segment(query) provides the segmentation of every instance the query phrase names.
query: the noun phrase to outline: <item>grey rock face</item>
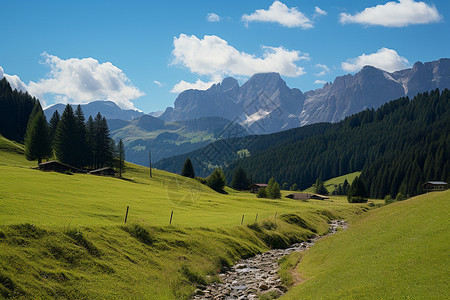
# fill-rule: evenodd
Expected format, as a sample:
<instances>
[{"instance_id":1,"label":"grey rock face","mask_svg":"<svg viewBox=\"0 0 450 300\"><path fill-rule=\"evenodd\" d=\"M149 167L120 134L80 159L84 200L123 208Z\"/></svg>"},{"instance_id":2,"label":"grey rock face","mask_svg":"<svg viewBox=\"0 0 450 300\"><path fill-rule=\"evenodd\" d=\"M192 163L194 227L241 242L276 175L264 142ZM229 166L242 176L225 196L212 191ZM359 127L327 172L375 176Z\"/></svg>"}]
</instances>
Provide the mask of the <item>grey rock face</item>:
<instances>
[{"instance_id":1,"label":"grey rock face","mask_svg":"<svg viewBox=\"0 0 450 300\"><path fill-rule=\"evenodd\" d=\"M232 78L225 78L222 83L214 85L206 91L188 90L181 93L176 100L173 108L168 108L160 118L166 121L176 121L213 116L221 117L235 121L246 127L252 133L259 134L270 133L319 122L337 122L350 115L366 109L376 108L389 101L404 96L412 97L421 92L429 91L436 88L442 89L450 87L450 59L439 59L441 60L425 63L417 62L412 68L390 73L371 66L365 66L357 73L337 77L333 83L327 83L322 88L304 93L297 89L290 89L278 73L270 73L256 74L241 86Z\"/></svg>"}]
</instances>

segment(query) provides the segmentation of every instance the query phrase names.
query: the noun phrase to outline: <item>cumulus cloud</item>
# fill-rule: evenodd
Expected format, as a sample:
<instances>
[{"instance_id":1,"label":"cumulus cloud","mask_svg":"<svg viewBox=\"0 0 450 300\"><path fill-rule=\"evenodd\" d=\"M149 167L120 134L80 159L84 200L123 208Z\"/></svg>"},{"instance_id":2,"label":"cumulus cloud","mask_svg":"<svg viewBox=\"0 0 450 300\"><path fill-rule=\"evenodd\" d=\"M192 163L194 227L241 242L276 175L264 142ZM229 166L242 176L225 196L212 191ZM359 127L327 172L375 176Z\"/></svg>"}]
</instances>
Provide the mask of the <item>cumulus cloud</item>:
<instances>
[{"instance_id":1,"label":"cumulus cloud","mask_svg":"<svg viewBox=\"0 0 450 300\"><path fill-rule=\"evenodd\" d=\"M144 95L145 94L133 85L123 71L109 62L99 63L96 59L90 58L85 58L81 59L75 58L64 60L56 56L47 54L45 51L42 55L44 63L50 67L50 71L47 77L36 82L30 82L28 85L28 91L32 94L42 99L45 94L52 94L57 101L72 103L86 103L95 100L106 100L113 101L121 107L127 109L134 109L134 104L130 101Z\"/></svg>"},{"instance_id":2,"label":"cumulus cloud","mask_svg":"<svg viewBox=\"0 0 450 300\"><path fill-rule=\"evenodd\" d=\"M302 67L300 67L295 63L301 60L309 60L309 55L295 50L288 50L282 47L274 47L262 46L263 53L261 57L239 51L230 45L224 40L219 37L212 35L211 36L205 35L202 40L193 35L189 36L181 33L180 36L174 38L173 64L188 68L193 73L212 77L239 76L251 76L256 73L271 72L277 72L284 76L293 77L299 76L305 73Z\"/></svg>"},{"instance_id":3,"label":"cumulus cloud","mask_svg":"<svg viewBox=\"0 0 450 300\"><path fill-rule=\"evenodd\" d=\"M323 80L315 80L315 82L313 83L317 84L321 84L322 85L327 83L327 81Z\"/></svg>"},{"instance_id":4,"label":"cumulus cloud","mask_svg":"<svg viewBox=\"0 0 450 300\"><path fill-rule=\"evenodd\" d=\"M10 85L13 90L16 89L23 92L27 91L27 89L26 84L22 82L20 78L16 75L11 75L5 74L3 69L0 65L0 79L6 78L6 79Z\"/></svg>"},{"instance_id":5,"label":"cumulus cloud","mask_svg":"<svg viewBox=\"0 0 450 300\"><path fill-rule=\"evenodd\" d=\"M221 18L220 17L220 16L212 12L210 13L208 13L207 16L207 21L212 22L219 22Z\"/></svg>"},{"instance_id":6,"label":"cumulus cloud","mask_svg":"<svg viewBox=\"0 0 450 300\"><path fill-rule=\"evenodd\" d=\"M345 13L340 13L340 23L344 24L351 23L357 23L367 25L376 25L388 27L403 27L415 24L424 24L441 21L442 17L436 8L433 4L429 5L421 1L417 2L413 0L400 0L397 2L393 1L385 4L366 8L364 10L353 15Z\"/></svg>"},{"instance_id":7,"label":"cumulus cloud","mask_svg":"<svg viewBox=\"0 0 450 300\"><path fill-rule=\"evenodd\" d=\"M327 15L327 12L324 10L323 10L316 6L315 9L314 17L325 15Z\"/></svg>"},{"instance_id":8,"label":"cumulus cloud","mask_svg":"<svg viewBox=\"0 0 450 300\"><path fill-rule=\"evenodd\" d=\"M323 71L319 71L321 72L314 74L317 76L323 76L327 74L330 70L328 66L324 64L316 64L315 67L318 68L319 68Z\"/></svg>"},{"instance_id":9,"label":"cumulus cloud","mask_svg":"<svg viewBox=\"0 0 450 300\"><path fill-rule=\"evenodd\" d=\"M197 81L193 83L185 82L187 81L182 80L174 86L170 92L173 93L180 93L186 90L192 89L201 90L206 90L212 86L214 84L219 82L220 80L219 81L215 81L205 82L199 79L197 79Z\"/></svg>"},{"instance_id":10,"label":"cumulus cloud","mask_svg":"<svg viewBox=\"0 0 450 300\"><path fill-rule=\"evenodd\" d=\"M368 65L376 67L389 72L393 72L407 68L409 64L408 60L404 57L400 56L395 50L386 48L380 48L376 53L368 54L363 54L357 58L353 58L349 59L341 64L343 70L350 72L354 72L360 70L364 66Z\"/></svg>"},{"instance_id":11,"label":"cumulus cloud","mask_svg":"<svg viewBox=\"0 0 450 300\"><path fill-rule=\"evenodd\" d=\"M260 9L249 15L245 14L242 16L242 20L248 25L249 22L267 22L278 23L283 26L292 28L295 27L300 27L304 29L308 29L313 27L313 22L295 7L290 8L286 6L286 5L279 1L274 1L268 10Z\"/></svg>"}]
</instances>

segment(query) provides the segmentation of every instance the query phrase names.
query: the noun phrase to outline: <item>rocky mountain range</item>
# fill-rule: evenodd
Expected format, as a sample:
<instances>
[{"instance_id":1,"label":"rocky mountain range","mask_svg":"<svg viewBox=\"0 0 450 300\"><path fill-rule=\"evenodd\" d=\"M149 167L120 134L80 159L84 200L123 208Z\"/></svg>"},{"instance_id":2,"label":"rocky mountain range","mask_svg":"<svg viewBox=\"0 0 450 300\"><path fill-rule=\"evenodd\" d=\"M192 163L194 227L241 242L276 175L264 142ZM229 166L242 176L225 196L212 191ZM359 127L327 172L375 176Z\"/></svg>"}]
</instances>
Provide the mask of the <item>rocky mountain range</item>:
<instances>
[{"instance_id":1,"label":"rocky mountain range","mask_svg":"<svg viewBox=\"0 0 450 300\"><path fill-rule=\"evenodd\" d=\"M94 119L99 111L106 119L118 119L128 121L141 116L145 114L137 110L127 110L121 109L118 105L111 101L94 101L89 103L80 105L85 115L86 119L91 115ZM51 117L56 110L58 111L61 116L64 110L66 105L59 103L61 104L56 104L49 107L44 110L45 115L48 121Z\"/></svg>"},{"instance_id":2,"label":"rocky mountain range","mask_svg":"<svg viewBox=\"0 0 450 300\"><path fill-rule=\"evenodd\" d=\"M450 88L450 59L444 58L436 61L424 63L418 62L411 68L391 73L371 66L366 66L354 75L349 74L337 77L333 83L328 83L319 89L302 93L299 89L289 88L278 73L256 74L241 86L232 78L225 78L221 83L213 85L207 90L188 90L181 93L175 101L174 108L169 107L159 118L166 121L177 121L203 117L217 116L232 120L244 126L249 132L257 134L271 133L318 122L336 122L350 115L368 108L376 108L389 101L402 96L413 96L420 92L428 91L437 88Z\"/></svg>"}]
</instances>

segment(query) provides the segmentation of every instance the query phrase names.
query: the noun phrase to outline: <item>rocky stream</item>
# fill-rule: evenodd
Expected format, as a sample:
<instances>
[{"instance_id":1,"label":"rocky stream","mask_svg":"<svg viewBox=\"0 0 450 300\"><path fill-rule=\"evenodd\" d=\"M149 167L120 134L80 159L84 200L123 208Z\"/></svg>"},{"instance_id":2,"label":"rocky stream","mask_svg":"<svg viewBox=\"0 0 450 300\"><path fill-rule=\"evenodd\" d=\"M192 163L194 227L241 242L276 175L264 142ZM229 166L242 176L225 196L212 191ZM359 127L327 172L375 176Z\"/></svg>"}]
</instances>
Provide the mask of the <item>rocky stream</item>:
<instances>
[{"instance_id":1,"label":"rocky stream","mask_svg":"<svg viewBox=\"0 0 450 300\"><path fill-rule=\"evenodd\" d=\"M255 256L250 258L240 260L237 264L229 268L223 273L219 274L221 283L213 283L201 289L197 289L192 299L221 299L225 300L232 299L249 300L254 299L258 299L259 295L271 292L280 296L288 290L282 283L278 275L279 266L278 263L279 259L296 251L303 251L314 245L315 241L324 236L317 236L307 241L295 244L285 249L274 249ZM327 235L335 233L338 228L346 229L348 224L343 221L335 220L330 223L330 230Z\"/></svg>"}]
</instances>

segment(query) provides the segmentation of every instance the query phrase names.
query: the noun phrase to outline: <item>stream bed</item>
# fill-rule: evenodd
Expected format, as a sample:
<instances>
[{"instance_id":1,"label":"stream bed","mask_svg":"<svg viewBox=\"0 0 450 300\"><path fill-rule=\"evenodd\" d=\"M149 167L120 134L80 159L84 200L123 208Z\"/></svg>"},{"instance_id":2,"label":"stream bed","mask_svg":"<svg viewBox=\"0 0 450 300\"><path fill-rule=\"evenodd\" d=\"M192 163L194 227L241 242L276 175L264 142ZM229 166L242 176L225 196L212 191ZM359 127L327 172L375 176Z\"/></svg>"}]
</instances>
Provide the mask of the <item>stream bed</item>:
<instances>
[{"instance_id":1,"label":"stream bed","mask_svg":"<svg viewBox=\"0 0 450 300\"><path fill-rule=\"evenodd\" d=\"M278 263L279 259L296 251L303 251L314 245L315 241L323 237L323 236L318 236L305 242L294 244L286 249L274 249L254 256L250 258L240 260L223 273L219 273L221 283L213 283L207 286L203 289L197 289L192 299L222 299L224 300L233 299L247 300L258 299L258 295L272 292L280 296L288 290L282 283L278 275L279 266ZM348 224L343 221L337 220L333 220L330 224L330 232L324 236L334 233L340 228L346 229Z\"/></svg>"}]
</instances>

